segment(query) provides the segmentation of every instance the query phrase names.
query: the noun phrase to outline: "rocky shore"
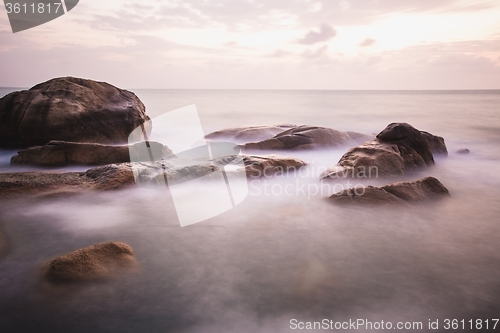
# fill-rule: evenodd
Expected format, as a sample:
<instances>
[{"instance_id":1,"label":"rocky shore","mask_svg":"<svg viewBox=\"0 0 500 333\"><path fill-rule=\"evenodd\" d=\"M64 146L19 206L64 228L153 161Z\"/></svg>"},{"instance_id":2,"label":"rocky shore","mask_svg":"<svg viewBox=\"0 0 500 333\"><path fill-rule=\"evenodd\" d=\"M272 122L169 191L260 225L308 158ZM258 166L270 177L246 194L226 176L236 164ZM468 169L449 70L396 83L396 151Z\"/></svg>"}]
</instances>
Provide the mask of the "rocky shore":
<instances>
[{"instance_id":1,"label":"rocky shore","mask_svg":"<svg viewBox=\"0 0 500 333\"><path fill-rule=\"evenodd\" d=\"M25 148L11 158L11 166L24 165L51 168L66 166L94 166L83 172L41 171L0 173L0 197L13 199L29 196L48 198L72 195L89 191L107 191L135 187L139 184L162 184L173 185L209 175L213 175L235 161L240 161L247 178L266 177L305 167L307 163L298 158L286 156L287 152L320 151L329 155L329 149L345 149L346 153L315 182L334 180L342 176L357 177L361 174L373 171L377 178L404 177L415 171L425 170L435 164L434 155L448 155L444 138L417 129L406 123L391 123L377 135L338 130L319 126L284 124L227 128L206 135L207 142L228 141L239 146L244 154L220 156L209 161L182 163L183 156L176 156L169 147L161 143L146 141L125 145L131 132L140 125L146 137L149 132L149 118L142 102L131 92L117 88L107 83L70 77L65 77L44 82L26 91L14 92L0 99L0 148ZM44 277L52 282L90 280L110 275L114 268L132 266L135 262L133 250L125 244L109 242L92 246L56 258L44 265ZM437 178L426 177L415 181L398 182L379 187L369 186L354 188L330 196L327 200L340 205L355 205L375 206L391 204L403 206L436 200L451 194ZM0 233L0 252L2 249L2 237Z\"/></svg>"}]
</instances>

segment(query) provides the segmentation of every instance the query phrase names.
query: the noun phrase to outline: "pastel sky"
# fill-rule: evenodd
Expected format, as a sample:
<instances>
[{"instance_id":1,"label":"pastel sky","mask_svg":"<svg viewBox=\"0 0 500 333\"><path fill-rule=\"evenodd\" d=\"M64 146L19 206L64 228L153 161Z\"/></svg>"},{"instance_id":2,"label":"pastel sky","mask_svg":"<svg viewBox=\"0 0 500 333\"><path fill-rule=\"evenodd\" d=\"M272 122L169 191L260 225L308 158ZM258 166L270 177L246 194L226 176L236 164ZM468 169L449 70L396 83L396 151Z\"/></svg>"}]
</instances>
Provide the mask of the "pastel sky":
<instances>
[{"instance_id":1,"label":"pastel sky","mask_svg":"<svg viewBox=\"0 0 500 333\"><path fill-rule=\"evenodd\" d=\"M5 8L0 9L0 87L29 87L51 78L68 75L105 81L124 88L223 89L500 89L500 0L193 0L82 0L71 12L53 21L32 29L12 34Z\"/></svg>"}]
</instances>

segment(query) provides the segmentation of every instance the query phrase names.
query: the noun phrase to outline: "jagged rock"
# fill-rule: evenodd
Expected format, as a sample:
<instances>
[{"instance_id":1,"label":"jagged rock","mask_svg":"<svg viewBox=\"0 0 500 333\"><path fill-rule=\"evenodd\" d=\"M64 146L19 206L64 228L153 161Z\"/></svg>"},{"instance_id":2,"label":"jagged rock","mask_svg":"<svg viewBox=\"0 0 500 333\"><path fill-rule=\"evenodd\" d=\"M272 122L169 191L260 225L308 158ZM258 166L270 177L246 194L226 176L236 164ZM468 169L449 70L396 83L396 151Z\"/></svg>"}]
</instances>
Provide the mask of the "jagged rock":
<instances>
[{"instance_id":1,"label":"jagged rock","mask_svg":"<svg viewBox=\"0 0 500 333\"><path fill-rule=\"evenodd\" d=\"M323 179L345 177L352 177L352 175L366 175L369 173L371 177L388 176L400 176L404 175L408 172L434 165L433 150L441 152L447 151L443 138L435 136L429 133L420 131L406 123L392 123L377 135L376 139L366 142L349 150L342 157L336 166L325 171L321 176Z\"/></svg>"},{"instance_id":2,"label":"jagged rock","mask_svg":"<svg viewBox=\"0 0 500 333\"><path fill-rule=\"evenodd\" d=\"M0 99L0 147L6 148L29 147L43 145L52 140L56 140L72 142L85 142L109 144L126 143L132 130L150 119L145 113L145 107L136 95L131 92L117 88L107 83L71 77L53 79L35 86L30 89L11 93Z\"/></svg>"},{"instance_id":3,"label":"jagged rock","mask_svg":"<svg viewBox=\"0 0 500 333\"><path fill-rule=\"evenodd\" d=\"M11 165L27 165L47 167L55 167L75 165L103 165L108 164L130 162L130 155L129 151L142 144L138 143L133 145L116 146L91 143L79 143L59 141L51 141L43 146L32 147L25 150L20 151L11 158ZM168 147L156 142L149 142L150 146L162 151L162 155L166 159L174 157L173 153ZM149 160L149 155L144 157Z\"/></svg>"},{"instance_id":4,"label":"jagged rock","mask_svg":"<svg viewBox=\"0 0 500 333\"><path fill-rule=\"evenodd\" d=\"M241 145L241 148L245 150L301 150L327 148L331 148L352 146L357 143L346 133L329 128L314 126L308 126L304 125L295 127L280 133L271 138L257 142L252 142Z\"/></svg>"},{"instance_id":5,"label":"jagged rock","mask_svg":"<svg viewBox=\"0 0 500 333\"><path fill-rule=\"evenodd\" d=\"M51 260L42 267L43 277L52 283L61 283L86 281L98 279L107 278L119 272L119 269L134 267L136 263L135 255L131 247L126 244L117 242L106 242L80 249L61 256Z\"/></svg>"},{"instance_id":6,"label":"jagged rock","mask_svg":"<svg viewBox=\"0 0 500 333\"><path fill-rule=\"evenodd\" d=\"M445 197L450 196L448 189L438 180L433 177L427 177L414 181L395 183L379 187L368 186L345 190L332 195L327 199L334 203L344 205L350 205L354 204L359 205L404 205L435 200Z\"/></svg>"}]
</instances>

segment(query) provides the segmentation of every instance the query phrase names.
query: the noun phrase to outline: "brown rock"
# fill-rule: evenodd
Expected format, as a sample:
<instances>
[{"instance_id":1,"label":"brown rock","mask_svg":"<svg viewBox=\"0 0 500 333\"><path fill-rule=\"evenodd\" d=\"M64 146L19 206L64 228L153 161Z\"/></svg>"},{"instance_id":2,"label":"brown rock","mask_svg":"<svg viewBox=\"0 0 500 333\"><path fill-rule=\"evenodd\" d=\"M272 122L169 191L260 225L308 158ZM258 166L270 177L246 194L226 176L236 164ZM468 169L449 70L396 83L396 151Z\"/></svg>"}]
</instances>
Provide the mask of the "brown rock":
<instances>
[{"instance_id":1,"label":"brown rock","mask_svg":"<svg viewBox=\"0 0 500 333\"><path fill-rule=\"evenodd\" d=\"M275 175L279 173L283 174L289 172L294 172L306 165L306 163L300 159L274 154L265 156L247 155L244 156L245 171L248 177L256 178L257 177L267 177Z\"/></svg>"},{"instance_id":2,"label":"brown rock","mask_svg":"<svg viewBox=\"0 0 500 333\"><path fill-rule=\"evenodd\" d=\"M461 149L460 149L456 151L457 154L461 154L466 155L470 153L470 150L465 148Z\"/></svg>"},{"instance_id":3,"label":"brown rock","mask_svg":"<svg viewBox=\"0 0 500 333\"><path fill-rule=\"evenodd\" d=\"M119 189L135 185L134 177L130 163L123 163L121 164L111 164L91 169L86 172L59 172L53 171L31 172L5 173L0 173L0 197L5 197L20 196L30 194L47 197L64 196L70 194L75 194L90 190L110 190Z\"/></svg>"},{"instance_id":4,"label":"brown rock","mask_svg":"<svg viewBox=\"0 0 500 333\"><path fill-rule=\"evenodd\" d=\"M297 127L296 125L288 124L281 124L277 125L267 125L247 126L227 128L211 133L205 136L206 140L217 141L226 141L236 143L245 143L259 141L267 139L276 135L286 130Z\"/></svg>"},{"instance_id":5,"label":"brown rock","mask_svg":"<svg viewBox=\"0 0 500 333\"><path fill-rule=\"evenodd\" d=\"M245 155L240 156L234 155L221 157L211 162L201 161L197 164L189 163L177 163L184 166L176 167L173 162L177 159L169 160L172 164L167 162L141 163L124 163L104 165L90 169L85 172L63 172L49 171L6 173L0 173L0 197L8 197L26 195L30 194L45 198L62 197L73 194L78 194L87 191L100 191L120 189L136 186L135 176L139 182L147 187L157 184L165 184L165 178L175 183L180 183L208 175L237 159L243 159L246 175L250 177L269 176L298 169L307 163L295 158L278 155L259 156Z\"/></svg>"},{"instance_id":6,"label":"brown rock","mask_svg":"<svg viewBox=\"0 0 500 333\"><path fill-rule=\"evenodd\" d=\"M295 127L280 133L271 138L257 142L252 142L241 145L241 148L245 150L305 150L310 149L333 148L345 146L352 146L356 144L354 140L346 133L329 128L314 126L308 126L304 125Z\"/></svg>"},{"instance_id":7,"label":"brown rock","mask_svg":"<svg viewBox=\"0 0 500 333\"><path fill-rule=\"evenodd\" d=\"M247 155L230 155L218 158L210 162L204 161L200 161L195 164L189 163L183 163L182 159L179 164L186 164L185 166L177 167L173 167L167 164L165 168L158 162L147 164L134 164L136 176L142 187L164 187L167 179L167 183L171 185L178 184L208 175L211 180L214 177L221 177L221 172L214 172L223 170L226 165L245 166L239 170L228 171L230 172L244 172L247 177L255 178L262 177L271 177L280 174L297 171L307 163L299 159L290 157L273 154L265 156ZM177 160L169 160L175 165Z\"/></svg>"},{"instance_id":8,"label":"brown rock","mask_svg":"<svg viewBox=\"0 0 500 333\"><path fill-rule=\"evenodd\" d=\"M55 283L76 282L107 278L117 273L119 269L134 267L136 264L135 256L131 247L126 244L117 242L106 242L80 249L58 257L46 263L42 268L43 276L50 282Z\"/></svg>"},{"instance_id":9,"label":"brown rock","mask_svg":"<svg viewBox=\"0 0 500 333\"><path fill-rule=\"evenodd\" d=\"M71 77L53 79L35 86L30 89L11 93L0 99L0 147L28 147L47 144L50 140L58 140L72 142L87 142L108 144L121 143L126 143L132 130L150 119L145 113L145 107L136 95L131 92L117 88L107 83Z\"/></svg>"},{"instance_id":10,"label":"brown rock","mask_svg":"<svg viewBox=\"0 0 500 333\"><path fill-rule=\"evenodd\" d=\"M79 143L59 141L51 141L43 146L32 147L18 152L18 154L13 156L11 160L11 165L29 165L47 167L54 167L76 165L103 165L108 164L130 162L130 155L129 150L141 144L119 146L105 145L93 143ZM150 146L155 146L157 150L162 150L162 154L166 160L174 156L172 152L168 147L156 142L149 142ZM144 157L149 160L149 155Z\"/></svg>"},{"instance_id":11,"label":"brown rock","mask_svg":"<svg viewBox=\"0 0 500 333\"><path fill-rule=\"evenodd\" d=\"M427 132L423 131L421 131L421 133L429 144L430 144L432 153L435 155L442 155L447 156L448 154L447 148L443 137L433 135Z\"/></svg>"},{"instance_id":12,"label":"brown rock","mask_svg":"<svg viewBox=\"0 0 500 333\"><path fill-rule=\"evenodd\" d=\"M341 158L336 167L329 169L320 176L324 179L338 178L345 175L349 176L355 174L372 171L370 177L387 176L399 176L404 175L408 172L434 165L433 150L443 154L446 150L443 138L435 136L429 133L420 131L408 124L404 123L394 123L387 126L382 132L378 134L376 139L364 143L351 149L345 154Z\"/></svg>"},{"instance_id":13,"label":"brown rock","mask_svg":"<svg viewBox=\"0 0 500 333\"><path fill-rule=\"evenodd\" d=\"M332 202L343 205L347 204L374 205L405 205L435 200L445 197L450 195L448 190L440 181L433 177L427 177L414 181L400 182L378 187L369 186L365 187L360 187L339 192L330 196L328 199Z\"/></svg>"}]
</instances>

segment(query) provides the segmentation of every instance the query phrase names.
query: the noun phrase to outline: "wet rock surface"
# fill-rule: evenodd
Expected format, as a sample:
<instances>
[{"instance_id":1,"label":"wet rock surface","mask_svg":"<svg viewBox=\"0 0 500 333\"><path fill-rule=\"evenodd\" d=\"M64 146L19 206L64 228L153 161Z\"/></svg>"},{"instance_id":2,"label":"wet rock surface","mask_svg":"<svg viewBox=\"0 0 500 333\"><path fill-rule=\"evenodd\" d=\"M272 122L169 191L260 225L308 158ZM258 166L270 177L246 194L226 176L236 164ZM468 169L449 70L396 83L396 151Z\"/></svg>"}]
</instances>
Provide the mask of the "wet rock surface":
<instances>
[{"instance_id":1,"label":"wet rock surface","mask_svg":"<svg viewBox=\"0 0 500 333\"><path fill-rule=\"evenodd\" d=\"M328 198L331 202L342 205L365 205L369 206L386 205L400 205L402 206L429 201L433 201L450 196L448 189L438 180L433 177L426 177L415 181L399 182L379 187L368 186L349 189L332 195Z\"/></svg>"}]
</instances>

